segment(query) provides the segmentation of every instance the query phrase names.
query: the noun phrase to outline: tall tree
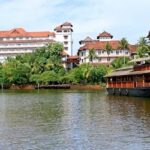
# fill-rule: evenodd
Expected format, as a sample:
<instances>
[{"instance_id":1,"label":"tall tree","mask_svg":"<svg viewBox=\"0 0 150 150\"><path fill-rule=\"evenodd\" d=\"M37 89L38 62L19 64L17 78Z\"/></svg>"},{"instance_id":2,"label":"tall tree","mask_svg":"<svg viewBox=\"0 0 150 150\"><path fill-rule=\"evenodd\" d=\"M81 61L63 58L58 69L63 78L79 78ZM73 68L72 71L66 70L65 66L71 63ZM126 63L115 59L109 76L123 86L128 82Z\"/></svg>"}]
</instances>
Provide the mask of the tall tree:
<instances>
[{"instance_id":1,"label":"tall tree","mask_svg":"<svg viewBox=\"0 0 150 150\"><path fill-rule=\"evenodd\" d=\"M112 51L112 47L108 41L105 46L105 49L104 50L106 51L108 56L109 56L111 51Z\"/></svg>"},{"instance_id":2,"label":"tall tree","mask_svg":"<svg viewBox=\"0 0 150 150\"><path fill-rule=\"evenodd\" d=\"M150 47L147 43L146 39L143 37L142 36L138 42L137 55L139 57L141 57L150 56Z\"/></svg>"},{"instance_id":3,"label":"tall tree","mask_svg":"<svg viewBox=\"0 0 150 150\"><path fill-rule=\"evenodd\" d=\"M122 38L119 42L119 49L123 50L128 49L129 49L129 44L126 38Z\"/></svg>"},{"instance_id":4,"label":"tall tree","mask_svg":"<svg viewBox=\"0 0 150 150\"><path fill-rule=\"evenodd\" d=\"M126 38L122 38L119 42L119 47L117 47L121 50L128 50L129 48L129 44ZM126 61L125 63L126 60L124 55L123 59L123 63L125 66Z\"/></svg>"},{"instance_id":5,"label":"tall tree","mask_svg":"<svg viewBox=\"0 0 150 150\"><path fill-rule=\"evenodd\" d=\"M93 60L99 57L96 55L95 49L91 48L93 49L89 49L89 53L88 57L90 62L93 63Z\"/></svg>"}]
</instances>

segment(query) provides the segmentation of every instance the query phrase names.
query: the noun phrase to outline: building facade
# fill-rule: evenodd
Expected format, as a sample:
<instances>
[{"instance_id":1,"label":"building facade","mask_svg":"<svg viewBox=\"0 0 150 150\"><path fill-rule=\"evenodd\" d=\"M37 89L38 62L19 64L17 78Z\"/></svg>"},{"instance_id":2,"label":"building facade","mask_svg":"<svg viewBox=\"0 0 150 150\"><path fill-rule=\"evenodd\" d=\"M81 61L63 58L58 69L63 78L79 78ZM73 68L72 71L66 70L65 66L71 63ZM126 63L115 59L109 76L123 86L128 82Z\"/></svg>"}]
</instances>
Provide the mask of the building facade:
<instances>
[{"instance_id":1,"label":"building facade","mask_svg":"<svg viewBox=\"0 0 150 150\"><path fill-rule=\"evenodd\" d=\"M8 57L13 57L19 54L30 53L31 53L38 48L42 47L48 44L49 43L55 42L59 42L63 44L65 52L69 55L72 55L73 51L72 45L73 45L72 37L73 27L71 23L67 22L66 22L55 28L53 32L47 31L29 32L26 31L22 28L17 28L7 31L0 31L0 62L4 62L4 60ZM59 26L59 31L58 29Z\"/></svg>"},{"instance_id":2,"label":"building facade","mask_svg":"<svg viewBox=\"0 0 150 150\"><path fill-rule=\"evenodd\" d=\"M80 58L80 64L85 63L90 63L90 62L94 64L109 64L115 59L121 57L127 57L131 56L131 54L135 53L136 49L136 46L134 45L129 44L128 47L128 49L120 49L120 41L118 40L114 40L112 35L109 33L104 31L97 36L97 40L93 40L90 38L80 41L81 46L78 51L78 54ZM94 49L95 57L92 61L89 59L89 52L92 48L93 51ZM106 48L106 46L108 43L111 48L112 49L108 51Z\"/></svg>"}]
</instances>

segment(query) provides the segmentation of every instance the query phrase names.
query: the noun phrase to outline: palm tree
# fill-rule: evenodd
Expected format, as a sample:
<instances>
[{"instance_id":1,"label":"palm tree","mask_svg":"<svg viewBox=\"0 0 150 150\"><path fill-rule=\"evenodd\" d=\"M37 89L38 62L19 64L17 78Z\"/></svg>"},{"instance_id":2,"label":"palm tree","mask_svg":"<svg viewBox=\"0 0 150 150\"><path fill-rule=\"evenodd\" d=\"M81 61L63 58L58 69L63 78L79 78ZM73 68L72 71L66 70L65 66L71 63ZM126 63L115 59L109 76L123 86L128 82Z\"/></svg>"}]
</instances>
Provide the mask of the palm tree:
<instances>
[{"instance_id":1,"label":"palm tree","mask_svg":"<svg viewBox=\"0 0 150 150\"><path fill-rule=\"evenodd\" d=\"M88 57L90 62L93 63L93 61L95 58L99 58L98 57L95 52L95 49L91 48L93 49L89 49L89 53Z\"/></svg>"},{"instance_id":2,"label":"palm tree","mask_svg":"<svg viewBox=\"0 0 150 150\"><path fill-rule=\"evenodd\" d=\"M112 52L112 47L108 41L105 46L104 52L105 51L106 51L108 56L108 58L107 58L108 60L111 50Z\"/></svg>"},{"instance_id":3,"label":"palm tree","mask_svg":"<svg viewBox=\"0 0 150 150\"><path fill-rule=\"evenodd\" d=\"M126 38L122 38L119 42L119 47L117 47L121 50L128 50L129 48L129 44ZM125 64L125 55L124 57L124 66Z\"/></svg>"},{"instance_id":4,"label":"palm tree","mask_svg":"<svg viewBox=\"0 0 150 150\"><path fill-rule=\"evenodd\" d=\"M147 43L146 39L143 37L141 37L138 43L137 53L138 57L141 57L150 56L150 47Z\"/></svg>"},{"instance_id":5,"label":"palm tree","mask_svg":"<svg viewBox=\"0 0 150 150\"><path fill-rule=\"evenodd\" d=\"M107 53L109 57L111 50L112 52L112 47L108 41L105 46L105 49L104 49Z\"/></svg>"}]
</instances>

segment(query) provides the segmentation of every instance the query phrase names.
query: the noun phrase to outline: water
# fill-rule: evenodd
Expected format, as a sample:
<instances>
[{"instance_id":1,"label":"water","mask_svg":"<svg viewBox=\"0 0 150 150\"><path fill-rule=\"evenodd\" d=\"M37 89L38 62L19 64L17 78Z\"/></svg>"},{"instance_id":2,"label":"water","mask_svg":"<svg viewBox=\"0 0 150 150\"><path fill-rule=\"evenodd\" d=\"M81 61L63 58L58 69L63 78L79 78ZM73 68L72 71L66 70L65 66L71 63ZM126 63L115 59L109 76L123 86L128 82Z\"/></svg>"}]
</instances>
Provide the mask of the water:
<instances>
[{"instance_id":1,"label":"water","mask_svg":"<svg viewBox=\"0 0 150 150\"><path fill-rule=\"evenodd\" d=\"M4 93L0 93L0 150L150 150L150 99L133 98L113 96L109 96L103 91L82 91L60 90L42 90L40 91L4 91Z\"/></svg>"}]
</instances>

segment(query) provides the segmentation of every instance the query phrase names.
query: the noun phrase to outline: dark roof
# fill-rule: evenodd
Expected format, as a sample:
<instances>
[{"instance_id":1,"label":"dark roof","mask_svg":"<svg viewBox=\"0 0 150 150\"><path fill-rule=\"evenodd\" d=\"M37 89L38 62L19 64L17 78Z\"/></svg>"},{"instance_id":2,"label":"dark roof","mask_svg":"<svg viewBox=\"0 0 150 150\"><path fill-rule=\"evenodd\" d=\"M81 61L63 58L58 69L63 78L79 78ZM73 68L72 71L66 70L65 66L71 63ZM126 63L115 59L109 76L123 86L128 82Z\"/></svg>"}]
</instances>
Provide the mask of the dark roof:
<instances>
[{"instance_id":1,"label":"dark roof","mask_svg":"<svg viewBox=\"0 0 150 150\"><path fill-rule=\"evenodd\" d=\"M106 77L114 77L117 76L115 77L122 76L135 75L145 74L150 73L150 70L138 71L134 71L131 69L127 69L125 70L121 70L115 71L105 76Z\"/></svg>"},{"instance_id":2,"label":"dark roof","mask_svg":"<svg viewBox=\"0 0 150 150\"><path fill-rule=\"evenodd\" d=\"M66 22L61 25L62 26L69 26L73 27L73 26L70 22Z\"/></svg>"},{"instance_id":3,"label":"dark roof","mask_svg":"<svg viewBox=\"0 0 150 150\"><path fill-rule=\"evenodd\" d=\"M82 42L90 42L94 40L90 37L88 36L83 40L79 41L80 45Z\"/></svg>"},{"instance_id":4,"label":"dark roof","mask_svg":"<svg viewBox=\"0 0 150 150\"><path fill-rule=\"evenodd\" d=\"M70 23L68 22L66 22L58 26L53 30L59 32L63 30L64 30L63 27L68 26L70 26L71 31L73 31L72 27L74 26Z\"/></svg>"},{"instance_id":5,"label":"dark roof","mask_svg":"<svg viewBox=\"0 0 150 150\"><path fill-rule=\"evenodd\" d=\"M109 33L105 31L101 33L97 36L97 40L98 39L102 37L108 37L113 38L113 36Z\"/></svg>"}]
</instances>

